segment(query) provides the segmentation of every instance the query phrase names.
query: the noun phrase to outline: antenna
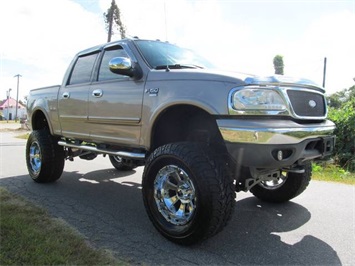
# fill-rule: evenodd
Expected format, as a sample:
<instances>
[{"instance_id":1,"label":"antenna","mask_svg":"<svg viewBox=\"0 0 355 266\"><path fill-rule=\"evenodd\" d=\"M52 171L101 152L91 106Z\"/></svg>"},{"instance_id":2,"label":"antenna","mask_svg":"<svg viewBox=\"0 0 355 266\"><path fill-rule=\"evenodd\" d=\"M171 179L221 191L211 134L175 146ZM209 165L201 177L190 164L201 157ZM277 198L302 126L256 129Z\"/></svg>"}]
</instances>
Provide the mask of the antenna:
<instances>
[{"instance_id":1,"label":"antenna","mask_svg":"<svg viewBox=\"0 0 355 266\"><path fill-rule=\"evenodd\" d=\"M165 26L165 36L166 42L168 41L167 26L167 17L166 4L166 0L164 0L164 10ZM169 72L170 71L169 67L168 58L168 50L166 50L166 72Z\"/></svg>"},{"instance_id":2,"label":"antenna","mask_svg":"<svg viewBox=\"0 0 355 266\"><path fill-rule=\"evenodd\" d=\"M324 57L323 72L323 81L322 85L324 89L325 88L326 74L327 59L327 57Z\"/></svg>"},{"instance_id":3,"label":"antenna","mask_svg":"<svg viewBox=\"0 0 355 266\"><path fill-rule=\"evenodd\" d=\"M167 24L167 17L166 4L166 0L164 0L164 10L165 24L165 37L166 41L168 41Z\"/></svg>"}]
</instances>

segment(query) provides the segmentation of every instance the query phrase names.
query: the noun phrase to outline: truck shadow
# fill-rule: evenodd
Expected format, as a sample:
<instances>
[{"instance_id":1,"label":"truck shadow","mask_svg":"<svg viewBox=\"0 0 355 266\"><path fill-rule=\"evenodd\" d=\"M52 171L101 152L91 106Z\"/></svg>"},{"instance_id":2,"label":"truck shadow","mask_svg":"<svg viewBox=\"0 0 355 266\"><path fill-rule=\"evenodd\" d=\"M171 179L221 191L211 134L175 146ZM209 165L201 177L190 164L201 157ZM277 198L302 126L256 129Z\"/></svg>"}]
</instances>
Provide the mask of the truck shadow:
<instances>
[{"instance_id":1,"label":"truck shadow","mask_svg":"<svg viewBox=\"0 0 355 266\"><path fill-rule=\"evenodd\" d=\"M222 253L222 249L227 250L232 253L227 256L234 262L244 265L332 265L341 265L340 259L332 247L323 241L309 234L296 233L296 230L300 228L310 221L311 217L311 213L303 206L293 202L278 204L265 203L253 197L248 197L237 202L234 216L225 231L215 237L214 239L202 244L211 249L216 241L223 243L221 247L215 248Z\"/></svg>"},{"instance_id":2,"label":"truck shadow","mask_svg":"<svg viewBox=\"0 0 355 266\"><path fill-rule=\"evenodd\" d=\"M154 229L145 212L141 192L141 177L139 173L132 178L134 171L124 172L119 172L113 169L105 169L82 174L75 172L65 172L58 182L47 184L36 184L27 175L4 178L0 179L0 185L46 209L52 215L62 219L82 233L94 246L112 250L113 254L128 261L133 264L198 265L321 265L329 264L334 265L341 265L340 259L332 247L320 239L309 234L305 235L296 231L310 221L312 215L304 206L291 202L284 204L266 204L253 197L245 196L236 202L236 207L232 219L223 231L209 240L190 247L178 246L166 240Z\"/></svg>"}]
</instances>

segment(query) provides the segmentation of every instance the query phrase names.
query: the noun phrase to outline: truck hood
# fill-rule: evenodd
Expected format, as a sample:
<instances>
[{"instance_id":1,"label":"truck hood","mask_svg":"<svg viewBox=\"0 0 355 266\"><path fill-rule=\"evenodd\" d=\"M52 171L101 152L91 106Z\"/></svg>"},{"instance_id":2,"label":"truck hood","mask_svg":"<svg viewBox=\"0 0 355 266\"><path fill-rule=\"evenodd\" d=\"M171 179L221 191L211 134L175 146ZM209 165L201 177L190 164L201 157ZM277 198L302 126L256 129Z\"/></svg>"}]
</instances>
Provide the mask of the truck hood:
<instances>
[{"instance_id":1,"label":"truck hood","mask_svg":"<svg viewBox=\"0 0 355 266\"><path fill-rule=\"evenodd\" d=\"M266 85L277 86L298 87L314 89L322 92L322 93L326 92L321 87L312 81L307 79L302 78L298 78L280 75L266 76L265 77L254 75L237 72L215 70L213 69L172 69L168 71L164 70L151 70L148 76L148 81L185 80L213 81L222 82L226 82L234 84L234 86L238 86L257 85L264 86Z\"/></svg>"}]
</instances>

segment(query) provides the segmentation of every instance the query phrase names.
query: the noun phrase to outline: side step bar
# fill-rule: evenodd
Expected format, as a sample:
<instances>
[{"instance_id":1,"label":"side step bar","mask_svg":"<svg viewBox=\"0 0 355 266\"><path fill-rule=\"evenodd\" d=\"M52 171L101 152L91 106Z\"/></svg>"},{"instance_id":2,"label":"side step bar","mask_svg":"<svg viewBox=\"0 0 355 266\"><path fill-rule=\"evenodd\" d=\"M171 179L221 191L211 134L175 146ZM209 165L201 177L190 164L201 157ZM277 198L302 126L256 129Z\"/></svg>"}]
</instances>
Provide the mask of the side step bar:
<instances>
[{"instance_id":1,"label":"side step bar","mask_svg":"<svg viewBox=\"0 0 355 266\"><path fill-rule=\"evenodd\" d=\"M64 141L58 141L58 145L66 147L74 148L89 151L103 154L107 154L121 157L131 159L144 160L145 158L145 153L137 153L121 151L116 151L104 149L101 149L93 146L89 146L78 144L68 143Z\"/></svg>"}]
</instances>

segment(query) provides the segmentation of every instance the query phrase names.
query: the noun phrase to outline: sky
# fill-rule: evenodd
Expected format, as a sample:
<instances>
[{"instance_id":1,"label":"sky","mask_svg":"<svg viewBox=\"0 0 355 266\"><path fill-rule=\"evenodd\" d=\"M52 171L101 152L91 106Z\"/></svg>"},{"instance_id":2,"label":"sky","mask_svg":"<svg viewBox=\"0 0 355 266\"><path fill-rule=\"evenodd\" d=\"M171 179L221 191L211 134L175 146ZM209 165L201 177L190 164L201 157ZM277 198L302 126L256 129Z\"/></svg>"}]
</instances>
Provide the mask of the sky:
<instances>
[{"instance_id":1,"label":"sky","mask_svg":"<svg viewBox=\"0 0 355 266\"><path fill-rule=\"evenodd\" d=\"M272 61L275 55L283 55L285 75L310 79L322 85L324 58L328 58L325 89L330 94L355 85L355 0L297 0L115 0L120 9L127 36L166 41L194 50L204 57L215 63L222 69L265 76L273 75L274 70ZM15 75L20 74L19 85L19 100L27 95L30 89L60 84L67 67L76 53L87 48L106 42L107 38L103 15L110 6L111 0L0 0L0 100L6 98L6 92L11 88L11 97L16 98L17 82ZM117 31L112 40L121 39Z\"/></svg>"}]
</instances>

